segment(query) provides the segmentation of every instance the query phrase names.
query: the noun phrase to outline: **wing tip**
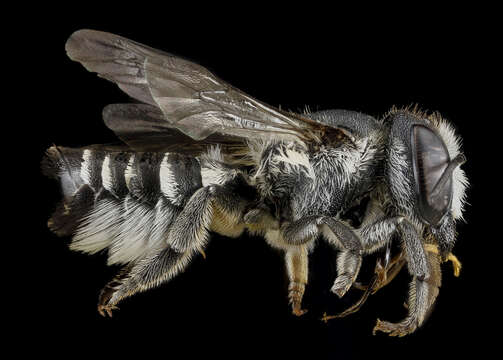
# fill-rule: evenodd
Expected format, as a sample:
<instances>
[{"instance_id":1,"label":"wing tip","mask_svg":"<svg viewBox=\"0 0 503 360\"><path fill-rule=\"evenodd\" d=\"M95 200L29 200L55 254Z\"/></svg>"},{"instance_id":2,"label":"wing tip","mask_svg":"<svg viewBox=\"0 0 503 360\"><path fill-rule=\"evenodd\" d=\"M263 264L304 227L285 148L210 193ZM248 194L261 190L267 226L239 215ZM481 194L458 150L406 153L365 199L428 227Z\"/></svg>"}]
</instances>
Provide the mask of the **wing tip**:
<instances>
[{"instance_id":1,"label":"wing tip","mask_svg":"<svg viewBox=\"0 0 503 360\"><path fill-rule=\"evenodd\" d=\"M76 61L77 56L76 56L79 51L82 47L82 43L84 42L86 38L89 38L89 35L95 33L95 30L85 29L81 29L72 33L65 43L65 50L69 58Z\"/></svg>"},{"instance_id":2,"label":"wing tip","mask_svg":"<svg viewBox=\"0 0 503 360\"><path fill-rule=\"evenodd\" d=\"M111 115L115 113L116 105L117 104L107 104L102 110L102 117L104 121L107 126L107 122Z\"/></svg>"},{"instance_id":3,"label":"wing tip","mask_svg":"<svg viewBox=\"0 0 503 360\"><path fill-rule=\"evenodd\" d=\"M75 61L81 61L85 60L86 56L92 55L96 51L96 46L108 42L113 38L117 38L119 36L113 34L97 30L89 29L79 29L70 35L65 44L65 50L69 58Z\"/></svg>"},{"instance_id":4,"label":"wing tip","mask_svg":"<svg viewBox=\"0 0 503 360\"><path fill-rule=\"evenodd\" d=\"M109 129L114 130L114 125L116 125L117 119L117 117L120 113L124 104L108 104L103 108L102 113L102 118L104 123Z\"/></svg>"}]
</instances>

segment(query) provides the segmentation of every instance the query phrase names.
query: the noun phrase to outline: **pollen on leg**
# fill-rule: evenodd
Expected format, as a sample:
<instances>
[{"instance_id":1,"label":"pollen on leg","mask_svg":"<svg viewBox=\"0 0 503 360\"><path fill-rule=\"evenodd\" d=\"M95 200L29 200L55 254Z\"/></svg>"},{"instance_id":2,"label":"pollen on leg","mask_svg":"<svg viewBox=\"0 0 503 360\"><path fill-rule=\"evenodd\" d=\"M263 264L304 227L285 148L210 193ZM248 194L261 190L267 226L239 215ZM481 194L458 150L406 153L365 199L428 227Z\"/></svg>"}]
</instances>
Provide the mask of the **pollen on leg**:
<instances>
[{"instance_id":1,"label":"pollen on leg","mask_svg":"<svg viewBox=\"0 0 503 360\"><path fill-rule=\"evenodd\" d=\"M461 262L458 259L454 254L450 253L449 253L447 257L447 261L451 261L451 262L453 266L454 275L455 277L459 277L462 266Z\"/></svg>"}]
</instances>

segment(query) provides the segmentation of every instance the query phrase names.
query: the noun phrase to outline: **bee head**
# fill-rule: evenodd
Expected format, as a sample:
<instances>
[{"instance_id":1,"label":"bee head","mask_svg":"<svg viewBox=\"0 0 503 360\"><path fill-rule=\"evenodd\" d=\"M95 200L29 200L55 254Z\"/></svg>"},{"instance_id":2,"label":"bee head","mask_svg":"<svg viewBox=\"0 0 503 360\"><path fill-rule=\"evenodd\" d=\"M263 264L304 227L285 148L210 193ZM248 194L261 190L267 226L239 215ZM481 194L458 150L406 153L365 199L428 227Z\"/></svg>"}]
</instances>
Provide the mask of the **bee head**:
<instances>
[{"instance_id":1,"label":"bee head","mask_svg":"<svg viewBox=\"0 0 503 360\"><path fill-rule=\"evenodd\" d=\"M463 210L467 180L463 171L459 166L467 160L460 150L460 139L456 136L452 127L437 114L429 115L416 111L404 110L397 110L391 112L385 122L390 126L389 155L387 170L388 181L394 202L423 223L435 227L439 227L448 213L455 219L461 218Z\"/></svg>"}]
</instances>

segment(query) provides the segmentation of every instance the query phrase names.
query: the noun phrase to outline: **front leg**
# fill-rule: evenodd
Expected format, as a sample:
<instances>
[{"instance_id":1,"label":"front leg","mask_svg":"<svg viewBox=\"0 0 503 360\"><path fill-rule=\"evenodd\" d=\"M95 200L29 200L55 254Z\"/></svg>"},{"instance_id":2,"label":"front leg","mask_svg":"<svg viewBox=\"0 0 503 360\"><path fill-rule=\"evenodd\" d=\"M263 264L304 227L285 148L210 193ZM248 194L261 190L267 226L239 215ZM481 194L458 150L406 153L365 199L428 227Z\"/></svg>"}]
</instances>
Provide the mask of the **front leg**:
<instances>
[{"instance_id":1,"label":"front leg","mask_svg":"<svg viewBox=\"0 0 503 360\"><path fill-rule=\"evenodd\" d=\"M392 336L404 336L413 332L423 323L438 293L441 279L440 268L440 259L439 255L432 252L425 252L422 241L413 225L408 221L402 221L399 226L402 237L409 270L413 277L408 304L408 314L406 318L400 322L394 323L378 320L373 332L374 334L378 331L389 333Z\"/></svg>"},{"instance_id":2,"label":"front leg","mask_svg":"<svg viewBox=\"0 0 503 360\"><path fill-rule=\"evenodd\" d=\"M285 259L289 281L289 292L288 296L292 309L293 314L300 317L308 311L301 308L302 299L304 294L306 285L308 281L308 252L305 245L301 245L299 246L292 246L287 249L285 255Z\"/></svg>"}]
</instances>

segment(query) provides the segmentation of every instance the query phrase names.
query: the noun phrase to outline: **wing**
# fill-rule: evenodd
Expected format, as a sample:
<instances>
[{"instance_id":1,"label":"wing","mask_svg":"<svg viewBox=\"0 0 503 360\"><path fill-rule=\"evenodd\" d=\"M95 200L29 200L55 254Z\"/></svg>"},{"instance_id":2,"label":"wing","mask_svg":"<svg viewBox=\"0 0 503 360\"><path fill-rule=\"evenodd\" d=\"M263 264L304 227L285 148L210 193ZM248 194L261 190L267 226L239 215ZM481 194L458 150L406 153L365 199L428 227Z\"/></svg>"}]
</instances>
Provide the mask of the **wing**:
<instances>
[{"instance_id":1,"label":"wing","mask_svg":"<svg viewBox=\"0 0 503 360\"><path fill-rule=\"evenodd\" d=\"M198 141L217 135L222 136L220 140L234 142L258 138L272 138L308 141L318 139L326 126L297 114L285 112L262 103L236 89L218 78L205 68L191 62L112 34L89 30L81 30L74 33L67 41L66 49L70 58L83 64L85 68L115 83L125 92L132 97L150 106L150 108L144 107L129 108L126 112L141 109L142 112L150 112L149 116L131 123L132 112L122 117L117 115L118 107L105 109L105 123L115 132L128 143L145 145L146 141L163 141L170 137L165 132L169 133L173 141L177 140L174 130L178 130L192 139ZM114 116L109 113L111 109L117 112Z\"/></svg>"},{"instance_id":2,"label":"wing","mask_svg":"<svg viewBox=\"0 0 503 360\"><path fill-rule=\"evenodd\" d=\"M206 151L209 146L219 145L223 153L232 156L240 157L246 153L246 144L239 138L226 135L213 134L202 140L198 141L193 139L186 135L166 121L163 114L160 109L152 105L131 103L133 104L112 104L105 107L103 111L103 118L106 125L115 132L118 137L132 149L136 151L151 152L175 152L187 155L197 156Z\"/></svg>"}]
</instances>

